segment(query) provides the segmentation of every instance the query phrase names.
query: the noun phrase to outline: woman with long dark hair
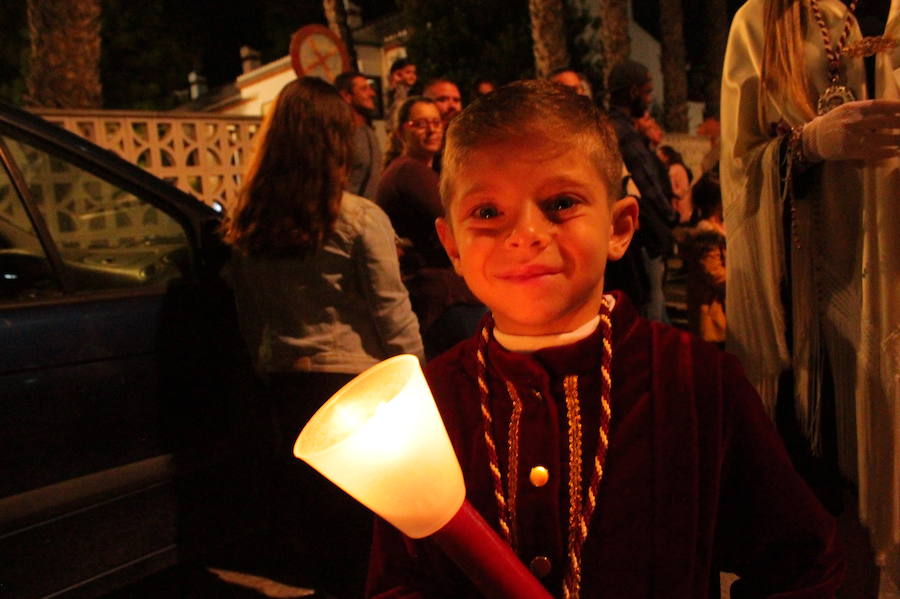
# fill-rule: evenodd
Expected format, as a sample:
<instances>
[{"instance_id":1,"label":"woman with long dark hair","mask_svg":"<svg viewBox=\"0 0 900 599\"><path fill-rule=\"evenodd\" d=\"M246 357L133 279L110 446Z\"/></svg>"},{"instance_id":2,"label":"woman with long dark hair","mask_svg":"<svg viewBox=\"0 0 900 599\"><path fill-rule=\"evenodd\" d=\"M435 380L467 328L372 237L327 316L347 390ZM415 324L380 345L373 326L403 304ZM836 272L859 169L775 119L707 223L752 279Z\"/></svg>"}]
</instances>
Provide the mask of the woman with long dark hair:
<instances>
[{"instance_id":1,"label":"woman with long dark hair","mask_svg":"<svg viewBox=\"0 0 900 599\"><path fill-rule=\"evenodd\" d=\"M259 371L272 390L281 431L278 456L282 463L278 492L279 534L286 536L285 558L311 577L304 583L316 585L341 598L362 596L368 546L369 514L291 454L291 447L301 427L326 399L361 371L392 355L407 353L424 356L418 325L400 276L392 226L384 212L372 202L342 191L348 168L353 125L350 108L333 87L318 78L304 77L285 85L258 135L261 141L232 214L223 227L224 238L233 248L231 267L243 334Z\"/></svg>"}]
</instances>

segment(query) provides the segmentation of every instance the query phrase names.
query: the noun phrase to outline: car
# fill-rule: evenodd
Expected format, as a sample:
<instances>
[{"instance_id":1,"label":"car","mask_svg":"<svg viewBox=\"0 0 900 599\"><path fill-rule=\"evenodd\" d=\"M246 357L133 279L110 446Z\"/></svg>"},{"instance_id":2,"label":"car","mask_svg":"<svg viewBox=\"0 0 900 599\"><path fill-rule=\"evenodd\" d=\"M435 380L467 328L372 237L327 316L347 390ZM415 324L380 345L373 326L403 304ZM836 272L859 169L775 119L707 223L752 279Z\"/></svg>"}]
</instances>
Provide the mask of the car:
<instances>
[{"instance_id":1,"label":"car","mask_svg":"<svg viewBox=\"0 0 900 599\"><path fill-rule=\"evenodd\" d=\"M221 215L191 196L90 142L17 107L0 103L0 470L0 594L6 598L97 596L232 541L259 524L270 421L238 329L233 297L221 274L229 253L217 235Z\"/></svg>"}]
</instances>

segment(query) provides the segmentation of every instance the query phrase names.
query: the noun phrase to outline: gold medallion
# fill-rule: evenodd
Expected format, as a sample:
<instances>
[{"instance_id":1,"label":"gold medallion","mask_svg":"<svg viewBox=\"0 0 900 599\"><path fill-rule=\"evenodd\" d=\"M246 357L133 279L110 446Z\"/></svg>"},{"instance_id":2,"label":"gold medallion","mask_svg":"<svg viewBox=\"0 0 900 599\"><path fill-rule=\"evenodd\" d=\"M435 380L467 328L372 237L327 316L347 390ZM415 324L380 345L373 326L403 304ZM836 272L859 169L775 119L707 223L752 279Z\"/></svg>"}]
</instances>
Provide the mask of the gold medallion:
<instances>
[{"instance_id":1,"label":"gold medallion","mask_svg":"<svg viewBox=\"0 0 900 599\"><path fill-rule=\"evenodd\" d=\"M822 115L841 105L856 100L855 96L849 88L841 84L835 84L824 90L818 99L817 106L817 114Z\"/></svg>"}]
</instances>

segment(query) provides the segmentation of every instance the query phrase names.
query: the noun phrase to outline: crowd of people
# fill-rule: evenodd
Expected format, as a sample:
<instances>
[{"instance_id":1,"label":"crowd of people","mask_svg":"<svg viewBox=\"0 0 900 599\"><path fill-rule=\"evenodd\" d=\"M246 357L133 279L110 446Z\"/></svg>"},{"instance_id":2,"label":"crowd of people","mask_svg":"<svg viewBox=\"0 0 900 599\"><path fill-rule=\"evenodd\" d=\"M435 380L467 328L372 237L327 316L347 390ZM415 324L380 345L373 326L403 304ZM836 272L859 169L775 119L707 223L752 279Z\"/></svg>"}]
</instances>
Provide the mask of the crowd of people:
<instances>
[{"instance_id":1,"label":"crowd of people","mask_svg":"<svg viewBox=\"0 0 900 599\"><path fill-rule=\"evenodd\" d=\"M419 84L414 63L402 57L391 66L386 110L389 138L382 165L375 164L380 157L368 150L373 129L370 124L357 137L356 161L370 164L368 171L375 172L384 167L386 182L373 193L360 187L351 173L348 190L373 200L389 214L400 238L401 269L409 285L414 311L419 315L428 357L433 357L467 336L483 311L476 299L466 292L461 279L432 269L450 267L430 225L441 213L437 184L442 162L443 134L463 105L458 85L442 77ZM723 309L717 316L719 331L697 325L696 313L702 309L694 300L700 296L693 287L707 280L697 274L710 261L690 248L702 217L691 200L693 172L673 146L662 144L664 131L651 114L652 85L648 69L634 61L626 61L610 76L612 112L625 159L628 190L642 205L642 229L623 263L614 267L608 284L628 291L645 316L668 323L664 282L667 276L667 259L684 249L683 275L688 278L687 327L708 341L724 342ZM588 79L574 69L566 67L553 70L546 78L587 98L594 97ZM359 86L366 82L360 74L346 73L338 77L336 84L359 117L374 114L374 104L355 97L347 82L354 76ZM409 110L426 111L425 102L430 100L440 114L440 122L426 128L427 119L409 118ZM472 88L470 97L473 101L497 89L496 81L480 77ZM716 160L703 169L710 172L703 186L711 192L710 182L718 184ZM724 281L715 284L717 305L724 307ZM436 330L431 328L438 316L451 306L456 306ZM707 276L720 279L724 270L724 247L716 249L722 261L721 270ZM427 279L439 275L444 277L440 285L429 285ZM411 161L409 151L419 152L419 158ZM636 87L640 92L634 98L630 95ZM438 149L422 151L428 144ZM709 138L714 144L717 132ZM409 98L420 100L409 105Z\"/></svg>"},{"instance_id":2,"label":"crowd of people","mask_svg":"<svg viewBox=\"0 0 900 599\"><path fill-rule=\"evenodd\" d=\"M333 392L367 367L400 352L419 356L463 468L472 504L496 527L548 588L567 597L594 597L613 579L631 596L700 597L715 591L718 570L736 571L741 577L732 590L747 596L832 597L844 574L833 519L795 471L772 422L779 401L795 408L813 455L832 443L844 477L858 482L861 493L890 493L890 474L873 472L872 459L896 456L896 427L873 422L886 406L897 413L898 293L895 234L900 160L900 82L883 53L871 64L832 52L829 39L849 47L861 38L853 14L840 1L750 0L734 18L723 80L721 166L717 122L705 121L713 146L695 175L652 116L653 82L647 67L630 59L613 66L607 79L608 111L598 105L587 79L571 68L557 69L543 81L476 81L466 109L457 83L440 76L420 82L414 62L400 58L390 67L385 113L388 144L382 148L374 129L375 92L359 72L342 73L332 85L307 77L286 85L264 123L259 148L223 234L235 253L230 266L244 335L277 406L284 456L303 423ZM478 593L432 544L410 541L378 519L366 578L370 530L364 514L306 467L286 459L280 474L311 516L284 526L304 540L289 548L318 574L309 582L340 596L419 597L471 597ZM665 289L669 259L676 253L684 264L689 335L670 326ZM890 538L898 532L874 502L860 500L882 567L896 567ZM820 29L826 43L817 59L778 61L803 50L797 31L817 41ZM829 107L816 113L809 90L792 83L801 67ZM885 28L889 8L875 1L865 16ZM779 11L798 19L793 29L771 15ZM854 405L861 422L844 421Z\"/></svg>"}]
</instances>

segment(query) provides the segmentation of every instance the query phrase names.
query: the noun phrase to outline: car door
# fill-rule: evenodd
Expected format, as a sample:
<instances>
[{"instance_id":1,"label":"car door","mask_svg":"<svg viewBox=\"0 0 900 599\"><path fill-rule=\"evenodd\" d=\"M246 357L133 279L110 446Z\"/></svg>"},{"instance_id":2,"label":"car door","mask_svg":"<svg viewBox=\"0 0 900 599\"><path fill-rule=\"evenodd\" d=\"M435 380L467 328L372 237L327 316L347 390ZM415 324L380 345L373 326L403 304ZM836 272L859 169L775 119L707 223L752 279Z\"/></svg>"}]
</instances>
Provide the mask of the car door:
<instances>
[{"instance_id":1,"label":"car door","mask_svg":"<svg viewBox=\"0 0 900 599\"><path fill-rule=\"evenodd\" d=\"M0 428L0 555L16 557L0 559L0 588L6 597L40 597L64 591L99 592L174 562L188 545L202 546L202 538L230 532L233 514L214 516L216 502L228 509L239 507L248 485L235 485L237 460L228 459L253 430L242 388L250 395L253 382L235 366L241 359L228 291L200 248L204 211L184 209L121 168L106 170L95 147L89 153L51 138L5 126L0 133ZM228 499L219 502L202 499L211 492ZM206 226L215 222L210 212Z\"/></svg>"}]
</instances>

